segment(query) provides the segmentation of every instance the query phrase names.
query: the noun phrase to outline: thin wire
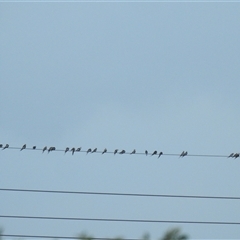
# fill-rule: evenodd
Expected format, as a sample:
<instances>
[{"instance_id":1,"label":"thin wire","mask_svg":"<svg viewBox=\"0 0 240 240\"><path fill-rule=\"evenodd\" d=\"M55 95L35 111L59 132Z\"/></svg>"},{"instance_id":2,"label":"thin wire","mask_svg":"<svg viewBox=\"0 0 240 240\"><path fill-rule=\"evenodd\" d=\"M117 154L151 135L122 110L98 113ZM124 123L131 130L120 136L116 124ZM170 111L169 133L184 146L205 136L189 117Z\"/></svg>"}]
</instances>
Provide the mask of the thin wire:
<instances>
[{"instance_id":1,"label":"thin wire","mask_svg":"<svg viewBox=\"0 0 240 240\"><path fill-rule=\"evenodd\" d=\"M231 222L223 221L225 222L217 221L196 221L176 220L156 220L136 219L126 219L106 218L90 218L70 217L60 217L40 216L33 216L13 215L0 215L0 218L4 218L23 219L29 219L48 220L56 220L75 221L92 221L111 222L122 222L141 223L165 223L184 224L205 224L224 225L240 225L240 222Z\"/></svg>"},{"instance_id":2,"label":"thin wire","mask_svg":"<svg viewBox=\"0 0 240 240\"><path fill-rule=\"evenodd\" d=\"M211 154L188 154L183 157L204 157L223 158L228 158L229 156L229 155ZM137 152L133 154L132 152L126 152L122 154L120 154L121 155L126 155L124 154L131 155L144 155L146 156L146 153L142 152ZM180 157L180 154L174 153L162 153L161 156L175 156ZM30 148L26 148L22 151L28 150L37 151L43 151L43 149L41 148L35 148L37 149ZM4 150L21 150L21 147L9 147ZM79 153L86 153L89 151L85 150L77 151L75 150L74 154ZM65 152L65 149L56 149L52 151L49 152L51 153L54 151L61 152ZM102 151L97 151L93 153L89 152L89 154L93 154L97 153L98 154L102 154ZM108 151L103 154L114 154L114 151ZM67 154L71 154L71 150L70 149L65 153ZM150 151L147 155L148 156L153 156L151 152ZM153 155L156 157L160 156L159 155L159 153ZM118 151L116 154L120 155L118 154L120 153ZM45 151L48 152L48 150ZM240 156L236 157L237 158ZM2 149L3 151L3 148Z\"/></svg>"},{"instance_id":3,"label":"thin wire","mask_svg":"<svg viewBox=\"0 0 240 240\"><path fill-rule=\"evenodd\" d=\"M47 190L27 189L22 189L4 188L0 188L0 191L19 192L23 192L40 193L44 193L63 194L69 194L88 195L96 195L115 196L119 196L138 197L149 197L168 198L185 198L204 199L212 199L231 200L240 200L240 197L220 196L209 196L189 195L183 195L163 194L152 194L132 193L126 193L106 192L100 192L80 191L72 191L52 190Z\"/></svg>"},{"instance_id":4,"label":"thin wire","mask_svg":"<svg viewBox=\"0 0 240 240\"><path fill-rule=\"evenodd\" d=\"M52 239L88 239L85 237L80 237L82 236L77 237L69 236L55 236L39 235L27 235L11 234L1 234L0 236L2 237L6 237L23 238L35 238ZM91 239L96 240L113 240L117 238L95 237L91 237ZM142 239L130 238L123 238L123 240L140 240Z\"/></svg>"}]
</instances>

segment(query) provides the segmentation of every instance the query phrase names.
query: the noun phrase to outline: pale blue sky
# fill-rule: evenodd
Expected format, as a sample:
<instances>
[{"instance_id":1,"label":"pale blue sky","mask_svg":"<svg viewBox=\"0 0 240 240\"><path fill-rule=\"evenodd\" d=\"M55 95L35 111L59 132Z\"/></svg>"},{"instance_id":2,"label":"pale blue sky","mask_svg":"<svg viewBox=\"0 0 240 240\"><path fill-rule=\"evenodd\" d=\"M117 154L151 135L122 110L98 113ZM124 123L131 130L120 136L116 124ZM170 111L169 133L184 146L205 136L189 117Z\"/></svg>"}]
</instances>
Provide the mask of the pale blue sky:
<instances>
[{"instance_id":1,"label":"pale blue sky","mask_svg":"<svg viewBox=\"0 0 240 240\"><path fill-rule=\"evenodd\" d=\"M129 152L135 148L138 152L159 150L168 153L180 153L185 149L191 154L228 154L232 152L239 152L240 116L239 106L240 72L240 3L98 3L0 3L0 121L1 143L19 147L26 143L29 147L35 145L40 148L53 145L58 149L81 146L84 150L96 147L100 150L124 149ZM0 152L0 188L11 188L138 193L195 195L240 196L240 163L238 159L188 157L184 158L165 156L159 159L142 156L85 154L65 155L61 152L46 154L31 151L5 150ZM38 215L42 216L110 218L240 222L240 202L224 200L165 199L37 194L0 192L0 215ZM147 231L156 240L166 229L177 226L190 235L191 239L240 239L240 226L223 225L155 224L21 220L0 218L0 224L5 230L5 234L25 234L74 236L84 230L98 237L113 237L119 235L129 238L137 238Z\"/></svg>"}]
</instances>

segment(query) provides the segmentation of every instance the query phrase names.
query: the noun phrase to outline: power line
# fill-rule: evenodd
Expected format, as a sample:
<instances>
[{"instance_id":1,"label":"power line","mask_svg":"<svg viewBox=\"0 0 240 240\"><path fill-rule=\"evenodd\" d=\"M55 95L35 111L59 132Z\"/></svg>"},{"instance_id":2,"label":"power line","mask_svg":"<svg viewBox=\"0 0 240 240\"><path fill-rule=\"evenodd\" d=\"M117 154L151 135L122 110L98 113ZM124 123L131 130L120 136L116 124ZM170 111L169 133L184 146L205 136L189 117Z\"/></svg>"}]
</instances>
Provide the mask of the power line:
<instances>
[{"instance_id":1,"label":"power line","mask_svg":"<svg viewBox=\"0 0 240 240\"><path fill-rule=\"evenodd\" d=\"M34 238L51 239L86 239L86 237L82 237L66 236L56 236L40 235L28 235L12 234L1 234L0 236L2 237L6 237L23 238ZM91 237L91 239L96 240L114 240L117 238L95 237ZM140 240L142 239L132 238L125 238L122 240Z\"/></svg>"},{"instance_id":2,"label":"power line","mask_svg":"<svg viewBox=\"0 0 240 240\"><path fill-rule=\"evenodd\" d=\"M184 151L181 153L164 153L161 151L156 151L150 152L146 150L144 151L146 152L135 152L134 150L129 152L122 150L115 149L115 151L98 151L94 149L90 148L86 150L82 150L82 148L81 147L77 148L60 149L56 149L56 147L50 147L38 148L34 145L33 148L13 147L8 146L8 147L2 145L4 144L0 144L0 148L9 150L24 150L47 152L49 153L55 151L57 152L72 153L72 155L76 153L97 154L118 154L123 155L127 154L128 155L136 155L155 156L159 156L157 157L166 156L189 157L203 157L224 158L238 158L240 155L240 153L232 153L227 155L215 154L188 154L190 153Z\"/></svg>"},{"instance_id":3,"label":"power line","mask_svg":"<svg viewBox=\"0 0 240 240\"><path fill-rule=\"evenodd\" d=\"M183 195L163 194L152 194L132 193L127 193L107 192L103 192L83 191L71 191L51 190L47 190L27 189L20 189L4 188L0 188L0 191L17 192L22 192L39 193L43 193L62 194L67 194L86 195L94 195L113 196L118 196L137 197L149 197L168 198L183 198L202 199L211 199L230 200L240 200L240 197L219 196L209 196L189 195Z\"/></svg>"},{"instance_id":4,"label":"power line","mask_svg":"<svg viewBox=\"0 0 240 240\"><path fill-rule=\"evenodd\" d=\"M29 219L48 220L56 220L75 221L91 221L110 222L122 222L141 223L165 223L184 224L203 224L222 225L240 225L240 222L232 222L222 221L224 222L218 221L196 221L176 220L157 220L137 219L126 219L106 218L90 218L70 217L61 217L41 216L33 216L13 215L0 215L0 218L4 218L21 219Z\"/></svg>"}]
</instances>

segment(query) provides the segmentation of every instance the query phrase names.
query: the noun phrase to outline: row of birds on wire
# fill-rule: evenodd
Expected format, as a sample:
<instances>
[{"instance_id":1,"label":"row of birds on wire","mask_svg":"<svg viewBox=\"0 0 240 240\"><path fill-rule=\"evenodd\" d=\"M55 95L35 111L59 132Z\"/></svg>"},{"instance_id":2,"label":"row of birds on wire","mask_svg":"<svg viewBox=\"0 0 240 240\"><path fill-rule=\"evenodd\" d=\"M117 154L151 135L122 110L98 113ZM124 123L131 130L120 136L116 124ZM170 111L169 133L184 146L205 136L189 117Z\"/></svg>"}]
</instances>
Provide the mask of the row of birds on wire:
<instances>
[{"instance_id":1,"label":"row of birds on wire","mask_svg":"<svg viewBox=\"0 0 240 240\"><path fill-rule=\"evenodd\" d=\"M103 151L97 151L97 148L91 149L93 148L90 148L85 151L80 147L76 148L72 147L74 148L65 147L67 148L64 150L58 150L59 151L64 151L65 155L67 152L71 152L73 156L75 152L86 152L86 154L93 153L103 153L101 154L109 153L113 153L115 156L118 152L118 154L131 154L129 155L136 154L145 154L146 156L150 155L151 156L158 155L158 158L162 156L160 155L164 155L162 151L159 152L156 150L150 153L146 149L144 153L137 153L135 148L132 152L127 152L124 150L115 149L113 152L108 152L106 147ZM43 149L37 149L36 145L31 148L27 148L27 146L25 143L21 148L17 148L21 151L25 149L30 150L42 150L42 153L46 152L45 151L49 153L53 151L56 151L57 149L54 147L49 147L49 149L46 145ZM232 153L227 157L230 158L238 158L240 155L240 153ZM179 156L180 157L184 157L188 155L188 152L183 150ZM0 148L2 148L2 150L9 148L9 144L6 144L4 147L3 144L0 144Z\"/></svg>"}]
</instances>

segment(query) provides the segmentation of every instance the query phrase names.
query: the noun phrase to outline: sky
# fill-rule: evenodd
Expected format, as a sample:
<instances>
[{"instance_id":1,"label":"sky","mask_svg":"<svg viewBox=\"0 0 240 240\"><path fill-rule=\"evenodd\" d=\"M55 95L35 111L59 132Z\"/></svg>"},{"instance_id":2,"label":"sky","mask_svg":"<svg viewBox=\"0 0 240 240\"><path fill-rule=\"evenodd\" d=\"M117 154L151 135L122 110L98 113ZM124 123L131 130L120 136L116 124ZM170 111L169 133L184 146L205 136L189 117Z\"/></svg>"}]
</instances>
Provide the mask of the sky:
<instances>
[{"instance_id":1,"label":"sky","mask_svg":"<svg viewBox=\"0 0 240 240\"><path fill-rule=\"evenodd\" d=\"M0 150L0 188L36 189L49 190L188 195L221 196L240 197L240 159L186 156L181 158L164 154L178 154L187 150L188 155L201 154L227 155L239 152L240 116L239 106L240 72L240 7L239 3L181 2L47 2L15 3L0 2L0 119L1 145L9 144L11 149ZM200 221L240 222L240 200L132 197L14 192L0 191L0 215L19 215L64 217ZM168 229L178 227L192 239L240 239L240 225L184 224L113 222L14 219L0 218L0 227L4 229L4 234L75 236L84 231L96 237L112 237L139 238L148 231L153 239L158 239ZM130 152L135 148L138 154L147 150L151 153L156 150L164 152L160 159L156 156L107 154L66 153L59 151L48 153L15 149L11 147L21 147L24 143L30 148L35 145L39 148L54 146L58 149L82 147L83 151L97 147L99 151L119 149Z\"/></svg>"}]
</instances>

